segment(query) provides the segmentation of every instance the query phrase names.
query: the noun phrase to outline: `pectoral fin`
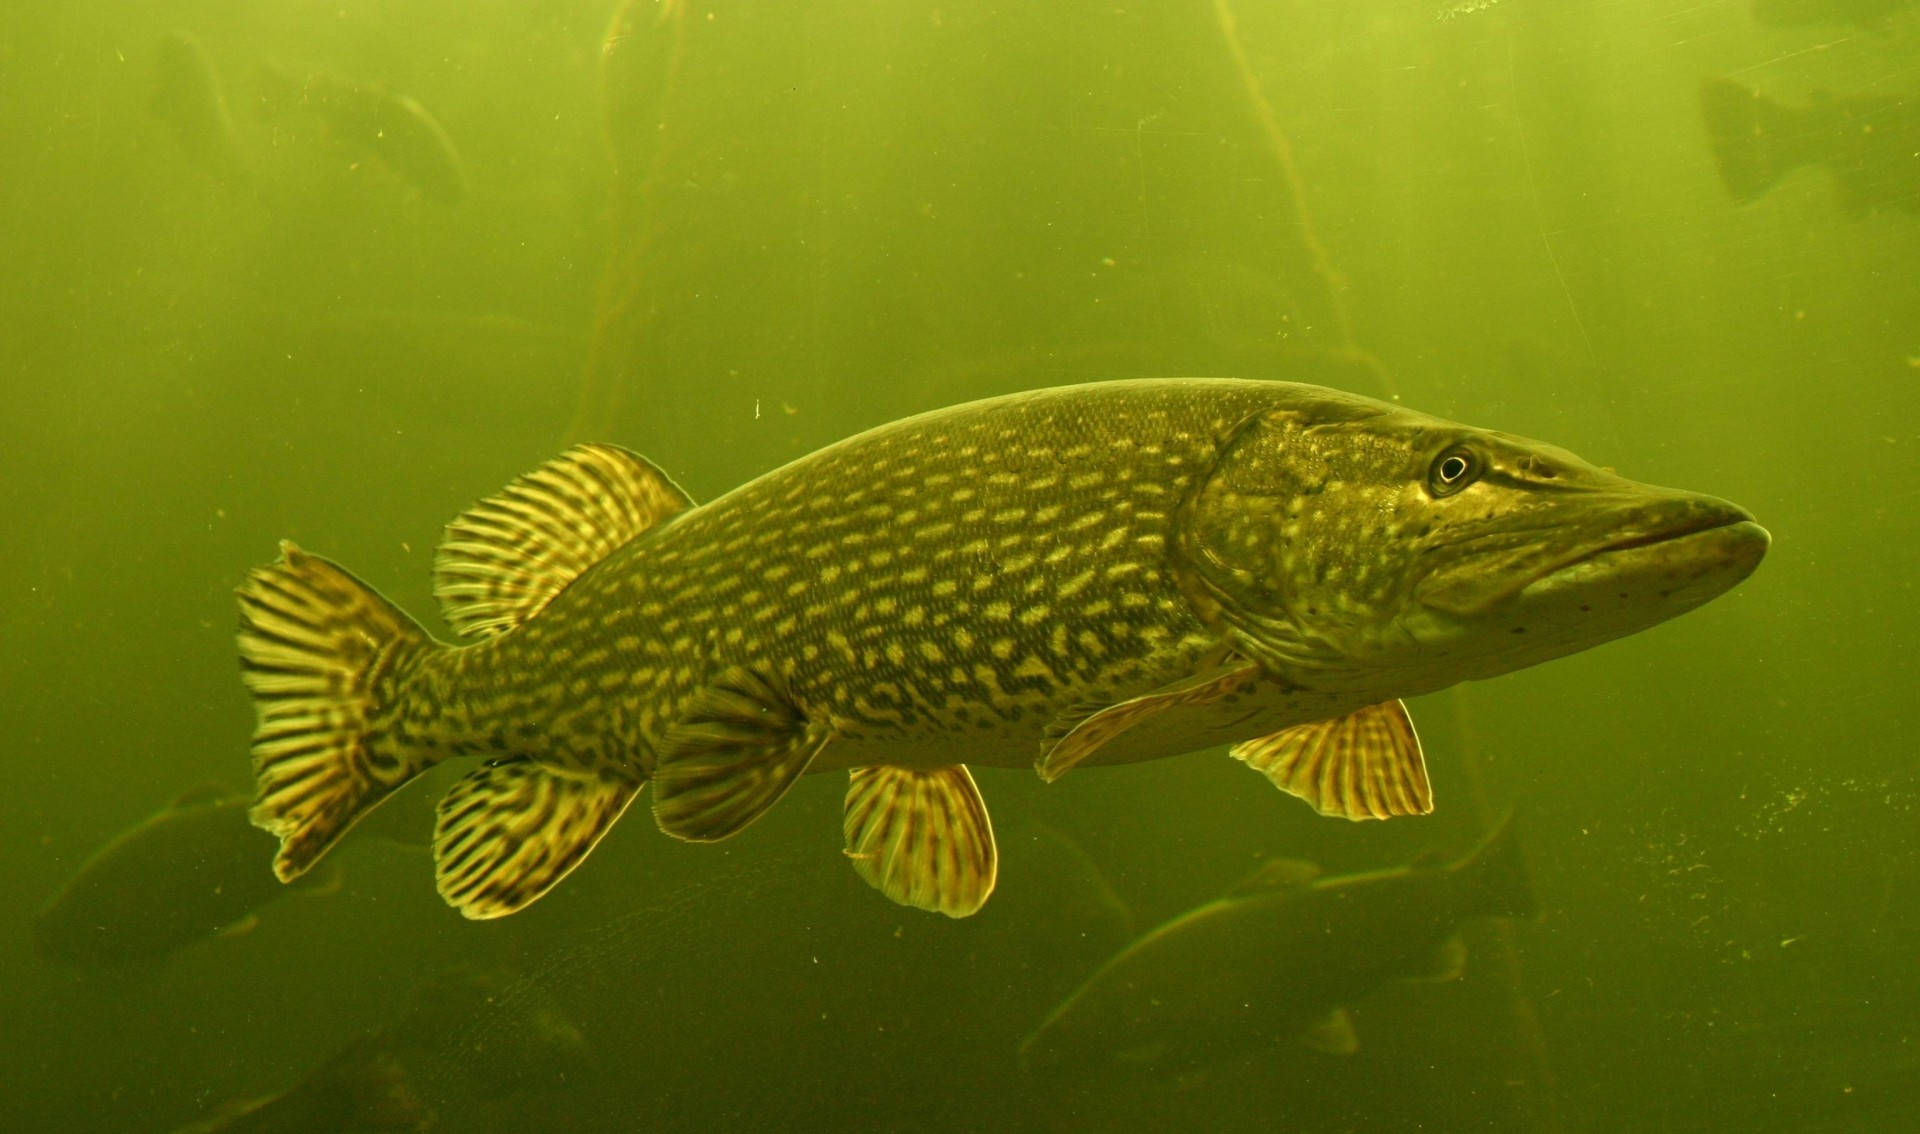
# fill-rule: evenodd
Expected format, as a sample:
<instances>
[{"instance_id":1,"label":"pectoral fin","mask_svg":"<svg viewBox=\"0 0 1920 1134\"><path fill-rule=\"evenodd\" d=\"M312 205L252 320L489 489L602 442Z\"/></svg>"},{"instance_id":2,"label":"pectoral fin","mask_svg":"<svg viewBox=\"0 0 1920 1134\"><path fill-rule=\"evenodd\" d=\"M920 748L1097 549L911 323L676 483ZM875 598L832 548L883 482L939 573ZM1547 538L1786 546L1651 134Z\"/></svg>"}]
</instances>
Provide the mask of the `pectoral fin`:
<instances>
[{"instance_id":1,"label":"pectoral fin","mask_svg":"<svg viewBox=\"0 0 1920 1134\"><path fill-rule=\"evenodd\" d=\"M1359 1042L1351 1014L1347 1008L1339 1007L1305 1029L1300 1038L1302 1043L1309 1048L1329 1054L1345 1056L1354 1054L1359 1049Z\"/></svg>"},{"instance_id":2,"label":"pectoral fin","mask_svg":"<svg viewBox=\"0 0 1920 1134\"><path fill-rule=\"evenodd\" d=\"M1259 674L1257 664L1236 657L1183 681L1093 712L1089 715L1070 714L1057 721L1044 738L1046 746L1036 768L1042 779L1050 783L1087 759L1102 746L1146 718L1179 707L1213 702Z\"/></svg>"},{"instance_id":3,"label":"pectoral fin","mask_svg":"<svg viewBox=\"0 0 1920 1134\"><path fill-rule=\"evenodd\" d=\"M962 764L928 771L886 766L853 769L845 803L844 826L847 853L861 877L895 902L960 918L976 912L992 893L997 875L997 849L985 805L968 770Z\"/></svg>"},{"instance_id":4,"label":"pectoral fin","mask_svg":"<svg viewBox=\"0 0 1920 1134\"><path fill-rule=\"evenodd\" d=\"M220 929L215 936L226 938L238 938L249 934L258 928L261 920L257 912L249 912L233 922Z\"/></svg>"},{"instance_id":5,"label":"pectoral fin","mask_svg":"<svg viewBox=\"0 0 1920 1134\"><path fill-rule=\"evenodd\" d=\"M640 786L640 780L568 775L527 759L483 766L455 783L438 805L434 847L437 887L444 900L470 919L490 919L513 913L542 896L581 862L630 803Z\"/></svg>"},{"instance_id":6,"label":"pectoral fin","mask_svg":"<svg viewBox=\"0 0 1920 1134\"><path fill-rule=\"evenodd\" d=\"M1436 947L1424 967L1419 967L1403 975L1401 979L1411 983L1444 983L1459 979L1465 972L1468 954L1466 943L1460 934L1456 933L1449 936Z\"/></svg>"},{"instance_id":7,"label":"pectoral fin","mask_svg":"<svg viewBox=\"0 0 1920 1134\"><path fill-rule=\"evenodd\" d=\"M743 668L729 669L694 697L683 719L667 732L653 774L655 818L662 830L675 837L698 842L719 841L739 831L772 806L797 781L829 738L828 729L810 720L781 687L761 673Z\"/></svg>"},{"instance_id":8,"label":"pectoral fin","mask_svg":"<svg viewBox=\"0 0 1920 1134\"><path fill-rule=\"evenodd\" d=\"M1233 746L1230 754L1265 774L1276 786L1304 800L1322 814L1356 820L1431 813L1432 797L1420 743L1404 705L1397 700L1370 706L1340 718L1301 725Z\"/></svg>"}]
</instances>

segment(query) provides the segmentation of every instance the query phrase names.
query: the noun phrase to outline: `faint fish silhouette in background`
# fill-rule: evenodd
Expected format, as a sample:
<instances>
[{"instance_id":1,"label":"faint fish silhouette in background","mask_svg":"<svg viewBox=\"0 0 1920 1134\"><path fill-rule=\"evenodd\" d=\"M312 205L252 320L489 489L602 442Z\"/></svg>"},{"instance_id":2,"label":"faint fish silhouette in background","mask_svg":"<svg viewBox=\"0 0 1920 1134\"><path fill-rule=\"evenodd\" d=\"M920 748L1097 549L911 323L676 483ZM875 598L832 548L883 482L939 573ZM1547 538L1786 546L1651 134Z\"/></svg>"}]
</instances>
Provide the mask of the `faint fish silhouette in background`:
<instances>
[{"instance_id":1,"label":"faint fish silhouette in background","mask_svg":"<svg viewBox=\"0 0 1920 1134\"><path fill-rule=\"evenodd\" d=\"M1479 847L1457 862L1426 854L1407 867L1324 878L1312 864L1276 859L1225 896L1156 927L1101 967L1021 1045L1021 1062L1031 1069L1146 1064L1180 1071L1264 1049L1289 1036L1320 1050L1346 1055L1358 1046L1347 1006L1390 981L1452 980L1462 972L1467 950L1456 929L1469 917L1530 917L1536 908L1509 816Z\"/></svg>"},{"instance_id":2,"label":"faint fish silhouette in background","mask_svg":"<svg viewBox=\"0 0 1920 1134\"><path fill-rule=\"evenodd\" d=\"M1890 207L1920 213L1920 101L1898 96L1831 96L1817 93L1805 107L1790 107L1725 79L1709 79L1701 87L1702 110L1720 177L1731 195L1741 203L1758 200L1792 170L1805 166L1822 166L1833 174L1842 207L1853 213Z\"/></svg>"},{"instance_id":3,"label":"faint fish silhouette in background","mask_svg":"<svg viewBox=\"0 0 1920 1134\"><path fill-rule=\"evenodd\" d=\"M157 53L154 88L149 105L152 112L163 121L190 159L207 172L219 178L241 177L245 171L226 86L205 47L189 33L174 31L161 40Z\"/></svg>"},{"instance_id":4,"label":"faint fish silhouette in background","mask_svg":"<svg viewBox=\"0 0 1920 1134\"><path fill-rule=\"evenodd\" d=\"M317 116L336 140L371 158L415 188L426 199L442 205L454 205L466 197L469 183L464 162L451 136L432 113L415 98L392 91L383 84L358 82L318 71L298 71L270 61L259 68L262 112L269 116L298 112Z\"/></svg>"},{"instance_id":5,"label":"faint fish silhouette in background","mask_svg":"<svg viewBox=\"0 0 1920 1134\"><path fill-rule=\"evenodd\" d=\"M441 1126L440 1106L465 1108L550 1093L595 1070L594 1056L579 1028L542 988L501 968L458 968L417 988L410 1007L396 1019L343 1045L296 1085L272 1095L228 1102L206 1118L179 1129L178 1134L254 1134L351 1130L416 1131Z\"/></svg>"},{"instance_id":6,"label":"faint fish silhouette in background","mask_svg":"<svg viewBox=\"0 0 1920 1134\"><path fill-rule=\"evenodd\" d=\"M181 795L166 808L115 837L89 857L40 911L32 924L35 949L44 956L95 968L153 960L214 936L243 933L254 926L257 911L286 890L256 864L271 842L248 821L248 800L214 784ZM303 889L330 892L340 881L330 872Z\"/></svg>"}]
</instances>

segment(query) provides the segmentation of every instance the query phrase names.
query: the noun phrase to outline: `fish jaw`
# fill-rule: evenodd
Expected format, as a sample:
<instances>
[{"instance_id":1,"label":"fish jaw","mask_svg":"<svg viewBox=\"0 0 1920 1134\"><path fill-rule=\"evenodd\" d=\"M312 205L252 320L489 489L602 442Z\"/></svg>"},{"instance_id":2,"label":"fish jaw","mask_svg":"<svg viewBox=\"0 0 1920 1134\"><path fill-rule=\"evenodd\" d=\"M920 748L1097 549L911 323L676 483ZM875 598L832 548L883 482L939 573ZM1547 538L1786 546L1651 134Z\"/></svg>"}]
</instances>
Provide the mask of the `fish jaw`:
<instances>
[{"instance_id":1,"label":"fish jaw","mask_svg":"<svg viewBox=\"0 0 1920 1134\"><path fill-rule=\"evenodd\" d=\"M1416 643L1415 658L1445 665L1444 675L1418 684L1440 687L1458 680L1489 677L1560 657L1650 628L1719 597L1753 573L1768 550L1771 536L1742 508L1717 498L1651 489L1658 496L1599 507L1587 522L1571 523L1523 555L1525 561L1483 564L1477 579L1467 586L1435 587L1417 595L1400 620L1406 638Z\"/></svg>"},{"instance_id":2,"label":"fish jaw","mask_svg":"<svg viewBox=\"0 0 1920 1134\"><path fill-rule=\"evenodd\" d=\"M1758 566L1770 543L1770 533L1737 508L1727 522L1604 546L1546 574L1523 587L1514 598L1516 613L1529 614L1574 604L1587 605L1600 600L1647 596L1642 606L1664 619L1691 609L1719 596L1750 575Z\"/></svg>"}]
</instances>

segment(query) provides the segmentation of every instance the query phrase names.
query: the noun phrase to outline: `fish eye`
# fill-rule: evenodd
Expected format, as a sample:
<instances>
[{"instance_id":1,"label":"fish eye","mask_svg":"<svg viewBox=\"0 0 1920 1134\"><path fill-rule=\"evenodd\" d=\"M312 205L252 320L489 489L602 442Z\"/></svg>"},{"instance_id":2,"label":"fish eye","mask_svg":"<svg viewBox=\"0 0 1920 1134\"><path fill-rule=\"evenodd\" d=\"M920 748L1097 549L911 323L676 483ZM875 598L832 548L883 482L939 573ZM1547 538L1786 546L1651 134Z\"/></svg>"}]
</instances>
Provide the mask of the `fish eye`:
<instances>
[{"instance_id":1,"label":"fish eye","mask_svg":"<svg viewBox=\"0 0 1920 1134\"><path fill-rule=\"evenodd\" d=\"M1456 447L1443 452L1433 463L1429 471L1428 486L1430 493L1436 497L1444 497L1460 490L1478 478L1481 470L1481 463L1469 449Z\"/></svg>"}]
</instances>

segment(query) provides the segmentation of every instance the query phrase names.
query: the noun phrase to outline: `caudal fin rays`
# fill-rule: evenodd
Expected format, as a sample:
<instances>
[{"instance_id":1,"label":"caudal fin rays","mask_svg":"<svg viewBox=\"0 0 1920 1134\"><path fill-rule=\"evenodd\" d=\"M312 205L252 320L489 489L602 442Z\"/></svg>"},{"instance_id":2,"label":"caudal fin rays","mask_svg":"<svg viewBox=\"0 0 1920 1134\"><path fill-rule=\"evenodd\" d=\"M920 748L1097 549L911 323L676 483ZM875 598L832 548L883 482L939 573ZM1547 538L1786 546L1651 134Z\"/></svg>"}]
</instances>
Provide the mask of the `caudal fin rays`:
<instances>
[{"instance_id":1,"label":"caudal fin rays","mask_svg":"<svg viewBox=\"0 0 1920 1134\"><path fill-rule=\"evenodd\" d=\"M304 873L365 813L430 764L430 756L401 747L382 726L392 712L406 666L435 645L417 624L340 566L288 544L282 543L280 561L252 571L237 592L241 614L238 641L245 683L254 700L258 718L251 749L257 789L249 818L282 841L273 869L284 882Z\"/></svg>"}]
</instances>

